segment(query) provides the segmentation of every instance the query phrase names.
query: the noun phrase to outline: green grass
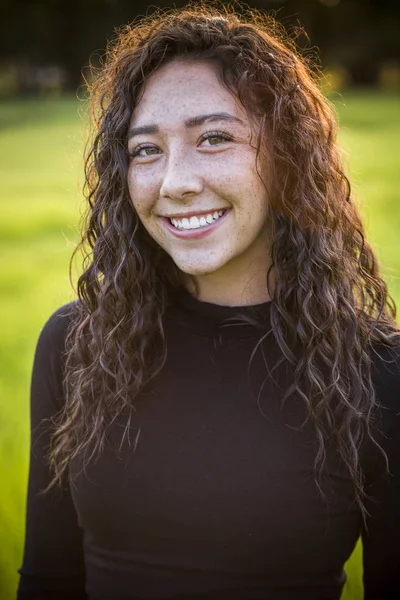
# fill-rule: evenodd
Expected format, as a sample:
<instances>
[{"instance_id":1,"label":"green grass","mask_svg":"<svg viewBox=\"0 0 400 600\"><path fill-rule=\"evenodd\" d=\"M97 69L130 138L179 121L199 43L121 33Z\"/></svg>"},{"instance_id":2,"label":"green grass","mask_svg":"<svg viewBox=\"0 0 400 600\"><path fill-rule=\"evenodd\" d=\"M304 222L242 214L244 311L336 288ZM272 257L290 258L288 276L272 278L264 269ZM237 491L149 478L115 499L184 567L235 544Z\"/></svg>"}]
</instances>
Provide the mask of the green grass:
<instances>
[{"instance_id":1,"label":"green grass","mask_svg":"<svg viewBox=\"0 0 400 600\"><path fill-rule=\"evenodd\" d=\"M2 328L0 393L0 479L3 483L3 491L0 497L0 520L2 531L2 543L0 549L0 598L6 600L14 598L18 578L17 570L21 562L24 531L25 499L28 467L29 419L29 384L35 345L40 329L53 310L73 297L68 278L69 259L77 238L77 227L83 179L82 156L84 141L84 122L78 115L79 102L73 98L43 101L31 100L0 104L0 199L1 205L0 236L0 276ZM334 97L340 116L340 142L351 177L352 187L365 219L368 236L376 251L392 294L400 302L400 254L397 248L400 228L400 205L398 201L398 142L400 126L398 97L373 93L346 92L343 97ZM343 600L362 600L361 547L359 543L346 568L348 579L343 596Z\"/></svg>"}]
</instances>

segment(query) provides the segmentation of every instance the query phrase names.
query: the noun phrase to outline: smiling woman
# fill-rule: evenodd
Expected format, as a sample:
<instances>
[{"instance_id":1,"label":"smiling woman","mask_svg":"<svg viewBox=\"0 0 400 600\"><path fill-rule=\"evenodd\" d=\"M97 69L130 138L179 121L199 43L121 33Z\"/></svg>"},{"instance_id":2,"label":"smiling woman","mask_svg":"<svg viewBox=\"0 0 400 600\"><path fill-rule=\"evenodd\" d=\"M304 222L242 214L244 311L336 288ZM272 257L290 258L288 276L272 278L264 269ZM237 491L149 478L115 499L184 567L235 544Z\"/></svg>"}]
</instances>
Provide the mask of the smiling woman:
<instances>
[{"instance_id":1,"label":"smiling woman","mask_svg":"<svg viewBox=\"0 0 400 600\"><path fill-rule=\"evenodd\" d=\"M271 237L268 231L268 217L269 207L267 187L266 159L263 160L263 178L257 173L256 148L250 141L257 136L255 126L236 96L220 82L218 70L214 64L181 60L173 61L158 69L145 83L141 98L132 115L128 149L131 158L128 171L128 183L130 195L137 214L150 236L164 249L183 273L196 276L199 299L226 305L256 304L270 299L265 283L265 275L271 263L269 258ZM207 214L213 223L207 224Z\"/></svg>"},{"instance_id":2,"label":"smiling woman","mask_svg":"<svg viewBox=\"0 0 400 600\"><path fill-rule=\"evenodd\" d=\"M196 3L192 8L162 12L122 29L109 51L107 61L92 85L94 137L86 162L88 212L80 246L86 254L75 301L58 309L45 323L36 348L31 391L31 455L27 509L27 529L18 600L122 600L174 598L310 600L339 600L346 576L343 568L360 536L363 542L364 600L392 600L400 596L400 336L395 307L379 271L339 159L334 114L318 88L312 71L274 21L261 13L212 8Z\"/></svg>"}]
</instances>

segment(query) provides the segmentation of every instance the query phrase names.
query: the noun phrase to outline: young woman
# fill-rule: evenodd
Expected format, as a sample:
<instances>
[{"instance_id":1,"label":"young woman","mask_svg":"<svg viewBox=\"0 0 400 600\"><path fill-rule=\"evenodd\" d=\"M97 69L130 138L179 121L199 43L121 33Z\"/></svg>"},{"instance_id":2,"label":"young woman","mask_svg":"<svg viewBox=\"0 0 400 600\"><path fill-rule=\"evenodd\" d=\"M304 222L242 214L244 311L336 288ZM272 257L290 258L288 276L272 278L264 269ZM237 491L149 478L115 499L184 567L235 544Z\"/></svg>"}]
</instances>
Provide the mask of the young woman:
<instances>
[{"instance_id":1,"label":"young woman","mask_svg":"<svg viewBox=\"0 0 400 600\"><path fill-rule=\"evenodd\" d=\"M89 249L74 301L58 309L45 324L37 345L32 378L32 440L25 549L17 599L70 599L111 600L177 598L321 600L339 600L346 577L343 566L362 536L365 600L388 600L400 597L400 332L395 320L395 305L380 274L338 157L335 120L310 68L273 21L261 15L195 7L158 14L121 30L92 89L96 134L86 164L89 213L81 245Z\"/></svg>"}]
</instances>

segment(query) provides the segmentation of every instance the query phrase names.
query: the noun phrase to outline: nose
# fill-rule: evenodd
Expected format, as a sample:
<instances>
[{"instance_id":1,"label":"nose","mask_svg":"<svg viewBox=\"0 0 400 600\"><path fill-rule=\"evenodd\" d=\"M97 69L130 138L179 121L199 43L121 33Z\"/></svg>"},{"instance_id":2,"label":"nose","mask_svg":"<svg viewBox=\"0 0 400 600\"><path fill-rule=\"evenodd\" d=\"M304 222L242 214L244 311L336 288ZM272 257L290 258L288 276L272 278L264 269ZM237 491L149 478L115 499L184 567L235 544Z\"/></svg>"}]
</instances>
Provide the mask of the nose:
<instances>
[{"instance_id":1,"label":"nose","mask_svg":"<svg viewBox=\"0 0 400 600\"><path fill-rule=\"evenodd\" d=\"M184 152L170 153L167 161L160 189L160 196L176 200L185 199L187 196L199 194L203 188L203 181L195 160L193 156L189 156Z\"/></svg>"}]
</instances>

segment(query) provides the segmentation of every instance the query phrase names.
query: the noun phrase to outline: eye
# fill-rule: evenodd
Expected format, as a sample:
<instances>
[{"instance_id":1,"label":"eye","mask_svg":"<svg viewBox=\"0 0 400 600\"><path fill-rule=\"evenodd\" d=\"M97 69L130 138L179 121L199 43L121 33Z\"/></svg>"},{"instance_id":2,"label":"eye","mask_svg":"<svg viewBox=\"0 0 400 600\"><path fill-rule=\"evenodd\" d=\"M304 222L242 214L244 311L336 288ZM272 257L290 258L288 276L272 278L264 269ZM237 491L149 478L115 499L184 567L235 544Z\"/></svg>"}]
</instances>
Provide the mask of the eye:
<instances>
[{"instance_id":1,"label":"eye","mask_svg":"<svg viewBox=\"0 0 400 600\"><path fill-rule=\"evenodd\" d=\"M136 148L131 152L128 153L131 158L140 157L147 157L155 155L159 153L159 149L155 146L150 144L142 144Z\"/></svg>"},{"instance_id":2,"label":"eye","mask_svg":"<svg viewBox=\"0 0 400 600\"><path fill-rule=\"evenodd\" d=\"M208 132L204 134L200 138L202 142L210 142L205 146L218 146L222 144L227 141L231 141L233 139L230 135L220 131L211 131L213 132Z\"/></svg>"}]
</instances>

